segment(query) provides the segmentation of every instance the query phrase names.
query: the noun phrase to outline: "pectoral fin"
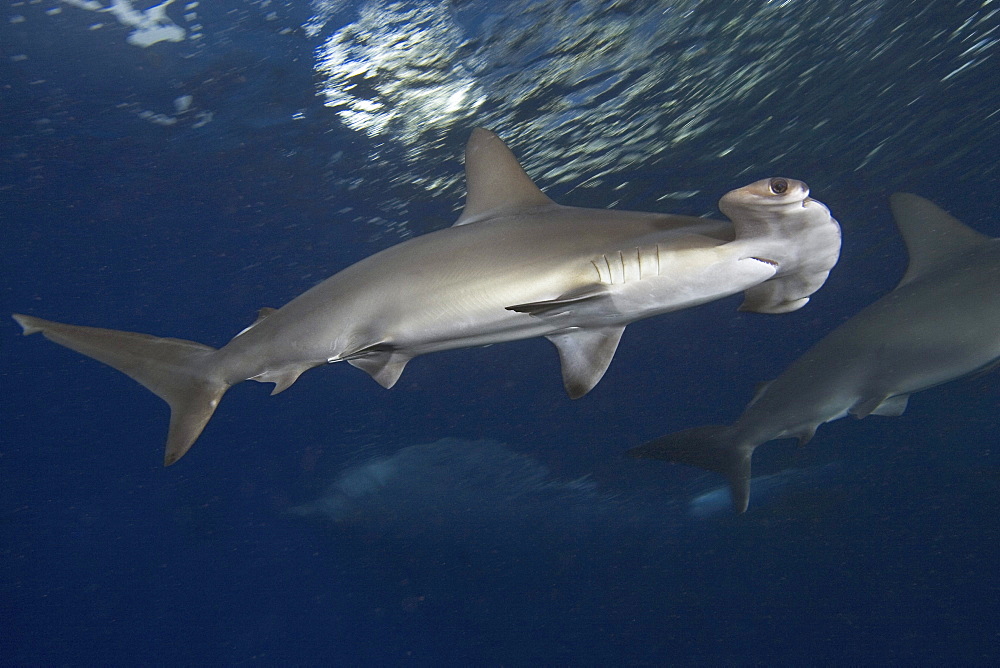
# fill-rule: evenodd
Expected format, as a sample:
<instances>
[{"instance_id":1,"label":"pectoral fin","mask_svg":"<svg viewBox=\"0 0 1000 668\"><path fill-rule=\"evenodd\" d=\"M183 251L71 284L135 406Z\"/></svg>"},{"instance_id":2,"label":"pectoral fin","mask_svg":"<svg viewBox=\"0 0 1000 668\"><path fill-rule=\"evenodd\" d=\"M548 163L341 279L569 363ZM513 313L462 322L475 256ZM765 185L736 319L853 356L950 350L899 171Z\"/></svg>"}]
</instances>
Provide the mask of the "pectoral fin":
<instances>
[{"instance_id":1,"label":"pectoral fin","mask_svg":"<svg viewBox=\"0 0 1000 668\"><path fill-rule=\"evenodd\" d=\"M605 327L588 329L576 328L546 337L557 347L560 359L564 386L569 396L573 399L579 398L586 394L598 383L605 373L617 349L624 327Z\"/></svg>"},{"instance_id":2,"label":"pectoral fin","mask_svg":"<svg viewBox=\"0 0 1000 668\"><path fill-rule=\"evenodd\" d=\"M877 415L895 417L902 415L907 407L909 397L908 393L886 397L877 397L865 400L856 405L850 412L859 419L872 415Z\"/></svg>"},{"instance_id":3,"label":"pectoral fin","mask_svg":"<svg viewBox=\"0 0 1000 668\"><path fill-rule=\"evenodd\" d=\"M554 299L508 306L506 310L525 313L538 317L559 315L571 312L584 304L589 308L610 297L606 288L602 286L587 286L566 293Z\"/></svg>"},{"instance_id":4,"label":"pectoral fin","mask_svg":"<svg viewBox=\"0 0 1000 668\"><path fill-rule=\"evenodd\" d=\"M745 298L738 311L751 312L770 314L781 314L791 312L802 308L809 300L808 296L802 297L801 294L811 294L823 284L829 272L818 272L818 277L814 275L809 276L810 281L802 280L802 276L794 275L774 278L752 287L744 291Z\"/></svg>"}]
</instances>

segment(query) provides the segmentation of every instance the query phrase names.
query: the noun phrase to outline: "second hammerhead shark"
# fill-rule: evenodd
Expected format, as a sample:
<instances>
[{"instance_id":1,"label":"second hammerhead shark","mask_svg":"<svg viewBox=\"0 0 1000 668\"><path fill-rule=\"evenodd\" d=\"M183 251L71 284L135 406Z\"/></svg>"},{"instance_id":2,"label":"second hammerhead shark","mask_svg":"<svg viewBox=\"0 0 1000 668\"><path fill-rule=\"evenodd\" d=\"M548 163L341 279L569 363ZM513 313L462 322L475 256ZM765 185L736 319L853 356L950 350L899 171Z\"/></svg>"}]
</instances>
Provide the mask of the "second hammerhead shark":
<instances>
[{"instance_id":1,"label":"second hammerhead shark","mask_svg":"<svg viewBox=\"0 0 1000 668\"><path fill-rule=\"evenodd\" d=\"M905 410L910 394L975 372L991 368L1000 358L1000 239L989 238L969 228L931 202L914 194L898 193L891 197L892 214L910 255L908 269L896 288L839 326L790 365L779 377L762 386L734 424L696 427L664 436L628 451L634 457L674 461L722 473L729 482L734 509L741 514L748 504L752 452L760 445L773 439L796 438L803 444L809 441L821 424L852 414L861 419L871 414L897 417Z\"/></svg>"}]
</instances>

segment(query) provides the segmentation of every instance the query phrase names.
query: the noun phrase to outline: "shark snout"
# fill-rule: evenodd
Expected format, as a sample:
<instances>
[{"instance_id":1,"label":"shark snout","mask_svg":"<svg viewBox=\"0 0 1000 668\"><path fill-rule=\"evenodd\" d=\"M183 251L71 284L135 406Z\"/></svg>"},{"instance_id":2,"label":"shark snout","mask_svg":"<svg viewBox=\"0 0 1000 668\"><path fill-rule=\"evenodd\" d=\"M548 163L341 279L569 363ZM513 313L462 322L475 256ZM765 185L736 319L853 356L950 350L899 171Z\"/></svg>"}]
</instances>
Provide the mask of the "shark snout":
<instances>
[{"instance_id":1,"label":"shark snout","mask_svg":"<svg viewBox=\"0 0 1000 668\"><path fill-rule=\"evenodd\" d=\"M803 199L802 206L804 208L809 208L813 206L817 206L829 215L829 208L822 202L807 196ZM808 190L807 193L808 196Z\"/></svg>"},{"instance_id":2,"label":"shark snout","mask_svg":"<svg viewBox=\"0 0 1000 668\"><path fill-rule=\"evenodd\" d=\"M807 207L811 203L816 201L810 197L811 191L809 187L805 182L800 181L798 182L799 190L798 195L801 199L802 207Z\"/></svg>"}]
</instances>

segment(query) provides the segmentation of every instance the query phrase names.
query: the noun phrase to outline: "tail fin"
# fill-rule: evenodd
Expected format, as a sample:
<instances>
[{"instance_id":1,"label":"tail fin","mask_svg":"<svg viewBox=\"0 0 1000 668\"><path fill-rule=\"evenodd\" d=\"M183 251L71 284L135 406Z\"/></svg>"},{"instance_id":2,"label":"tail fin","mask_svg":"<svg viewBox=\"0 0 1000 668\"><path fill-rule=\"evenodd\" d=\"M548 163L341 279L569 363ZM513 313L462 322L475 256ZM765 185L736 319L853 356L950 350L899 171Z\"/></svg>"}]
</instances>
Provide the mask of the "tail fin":
<instances>
[{"instance_id":1,"label":"tail fin","mask_svg":"<svg viewBox=\"0 0 1000 668\"><path fill-rule=\"evenodd\" d=\"M168 403L172 409L163 465L170 466L186 453L201 433L230 384L224 380L214 377L211 359L215 349L198 343L172 338L160 338L144 334L63 324L14 313L14 318L23 329L24 336L39 332L50 340L108 365L128 375Z\"/></svg>"},{"instance_id":2,"label":"tail fin","mask_svg":"<svg viewBox=\"0 0 1000 668\"><path fill-rule=\"evenodd\" d=\"M688 429L664 436L629 450L627 455L637 458L665 460L702 468L722 474L729 482L734 509L736 513L746 512L749 501L752 447L748 447L738 442L734 427L726 425L711 425Z\"/></svg>"}]
</instances>

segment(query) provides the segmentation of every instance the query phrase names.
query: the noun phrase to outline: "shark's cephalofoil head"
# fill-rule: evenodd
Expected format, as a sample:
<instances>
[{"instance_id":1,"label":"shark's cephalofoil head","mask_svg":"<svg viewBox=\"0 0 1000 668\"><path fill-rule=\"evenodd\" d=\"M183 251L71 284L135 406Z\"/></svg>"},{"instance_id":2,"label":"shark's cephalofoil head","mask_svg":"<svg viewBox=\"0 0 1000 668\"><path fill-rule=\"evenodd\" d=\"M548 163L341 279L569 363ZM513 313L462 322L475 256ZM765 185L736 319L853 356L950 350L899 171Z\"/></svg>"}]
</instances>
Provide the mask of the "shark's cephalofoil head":
<instances>
[{"instance_id":1,"label":"shark's cephalofoil head","mask_svg":"<svg viewBox=\"0 0 1000 668\"><path fill-rule=\"evenodd\" d=\"M810 190L804 182L783 177L760 180L728 193L720 200L719 207L733 222L740 251L747 257L771 262L778 268L773 278L746 291L746 300L740 309L765 313L784 313L801 308L822 284L839 257L840 243L840 227L824 204L810 197Z\"/></svg>"},{"instance_id":2,"label":"shark's cephalofoil head","mask_svg":"<svg viewBox=\"0 0 1000 668\"><path fill-rule=\"evenodd\" d=\"M783 177L772 177L773 178L759 180L744 187L731 191L722 197L719 203L720 210L732 220L756 213L770 217L790 213L796 209L818 207L829 213L824 204L811 198L808 185L801 181Z\"/></svg>"}]
</instances>

